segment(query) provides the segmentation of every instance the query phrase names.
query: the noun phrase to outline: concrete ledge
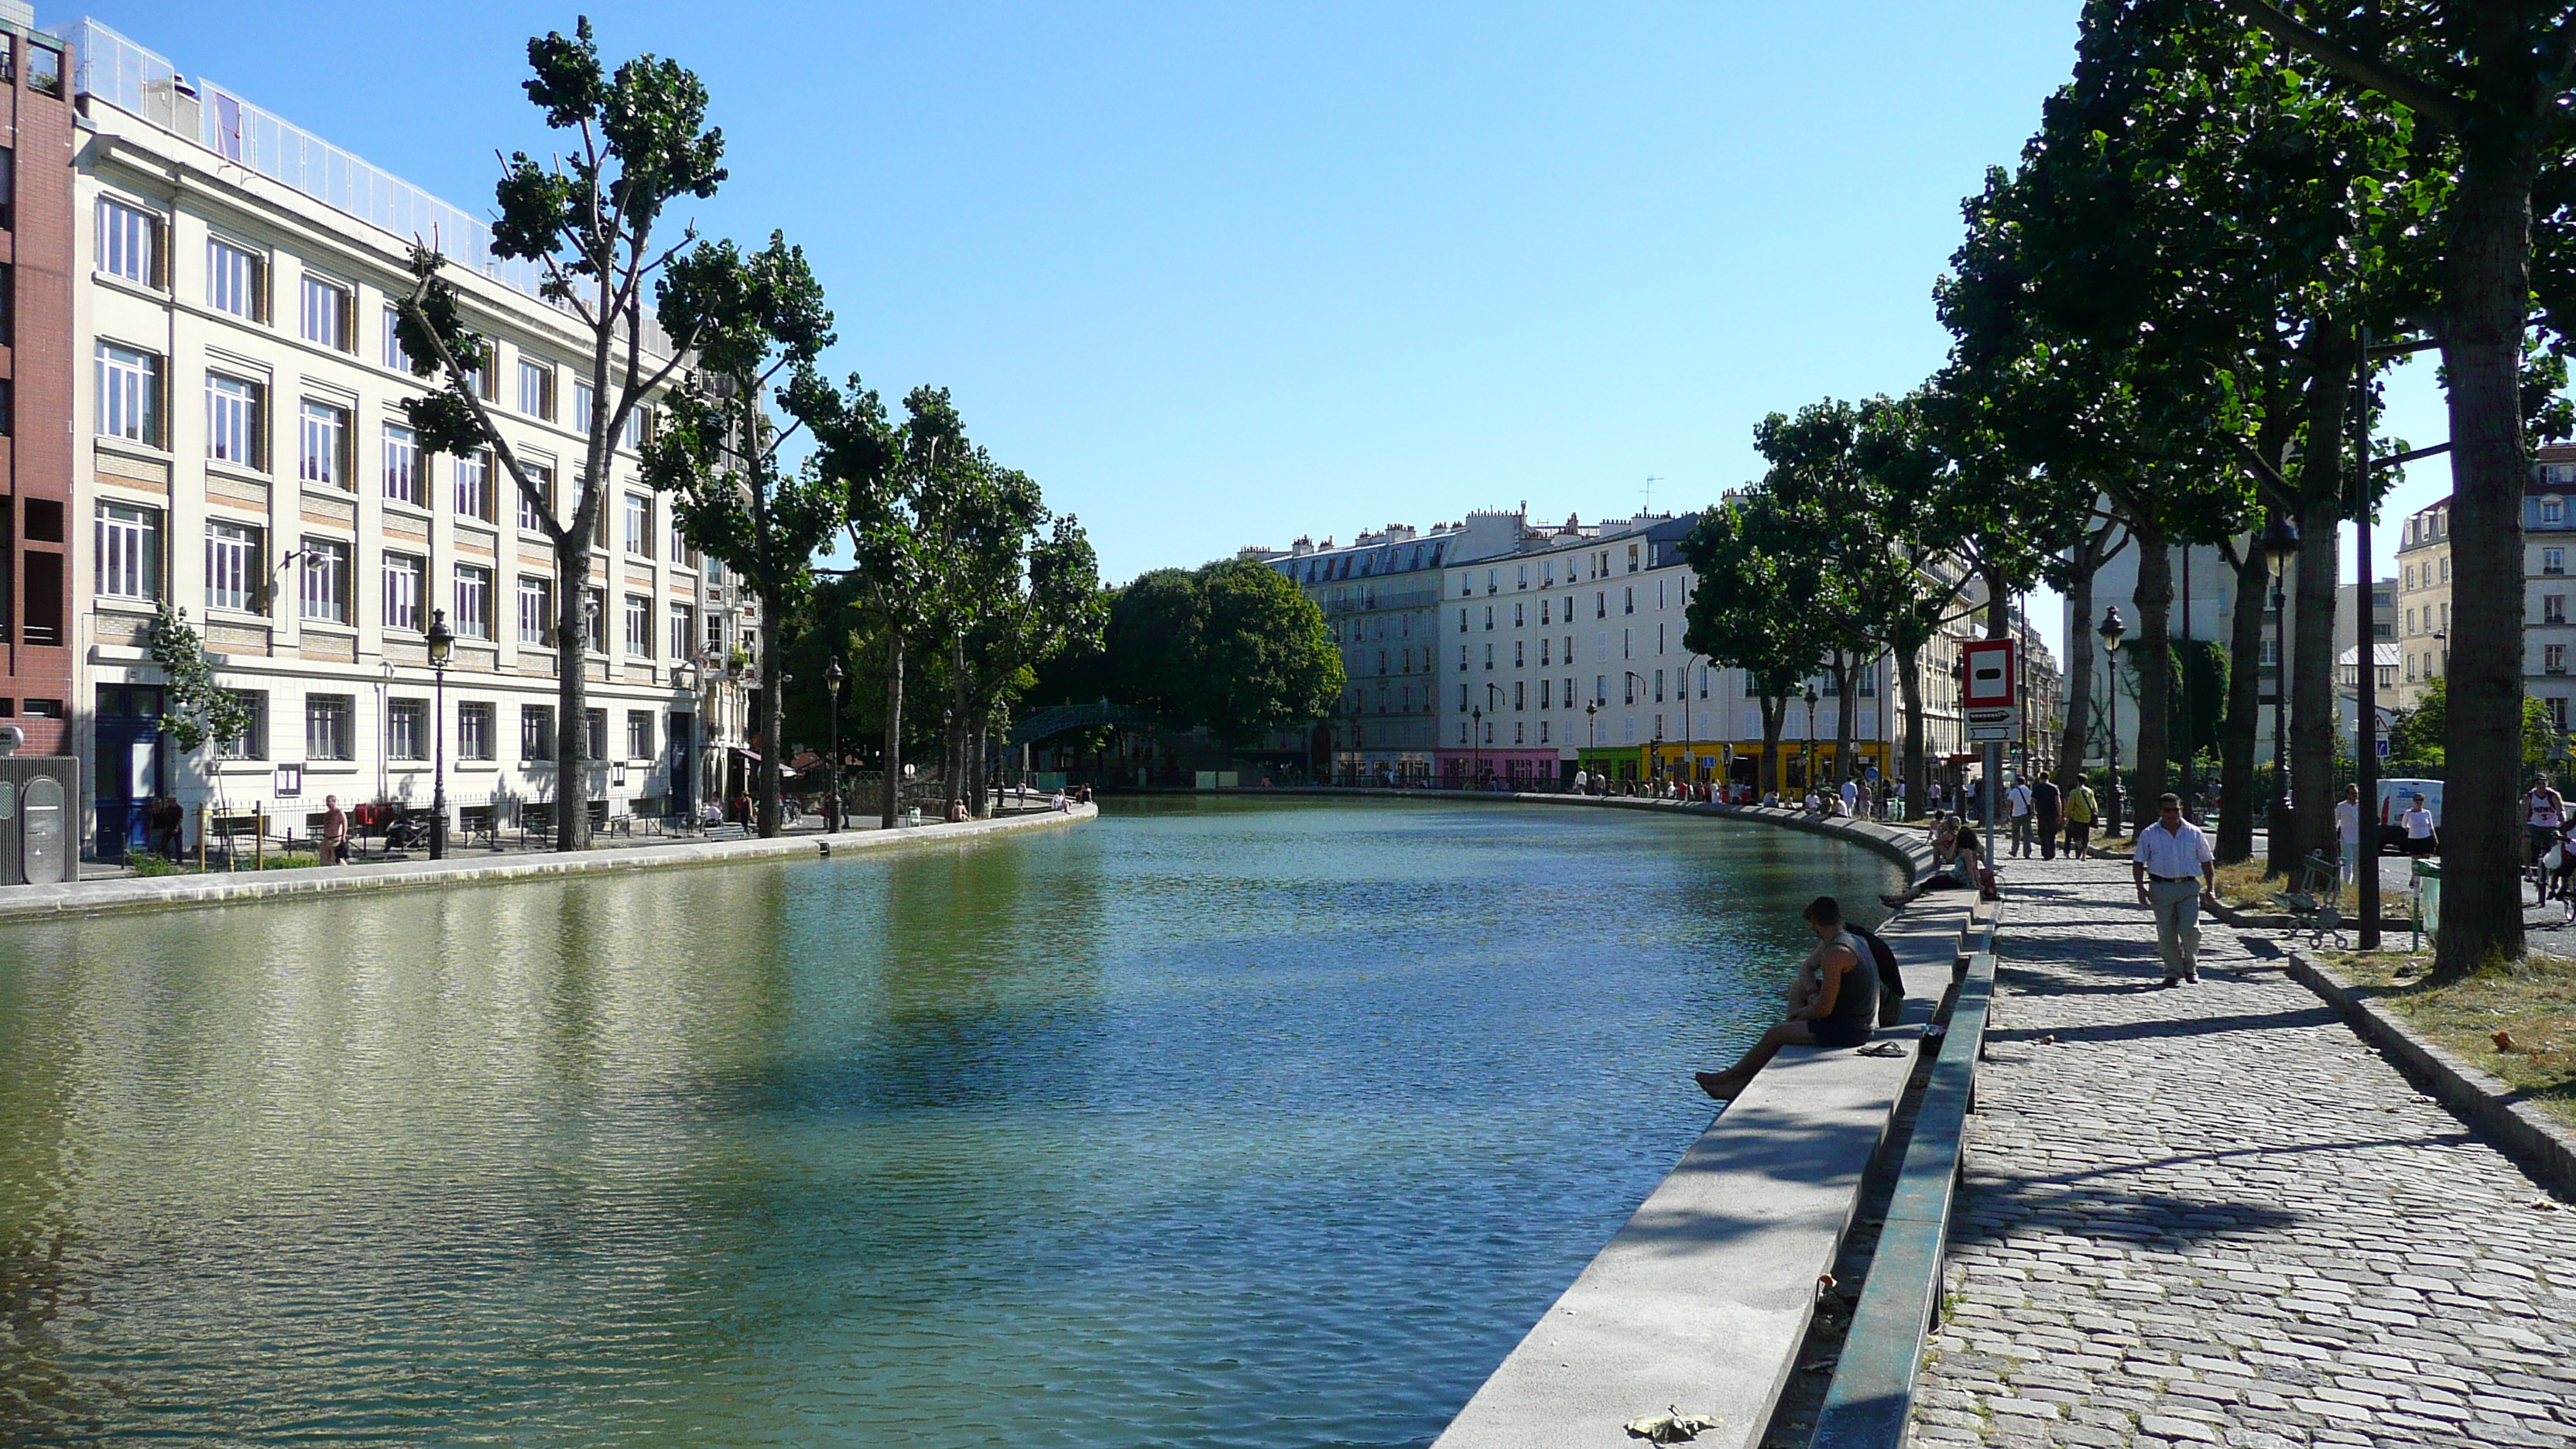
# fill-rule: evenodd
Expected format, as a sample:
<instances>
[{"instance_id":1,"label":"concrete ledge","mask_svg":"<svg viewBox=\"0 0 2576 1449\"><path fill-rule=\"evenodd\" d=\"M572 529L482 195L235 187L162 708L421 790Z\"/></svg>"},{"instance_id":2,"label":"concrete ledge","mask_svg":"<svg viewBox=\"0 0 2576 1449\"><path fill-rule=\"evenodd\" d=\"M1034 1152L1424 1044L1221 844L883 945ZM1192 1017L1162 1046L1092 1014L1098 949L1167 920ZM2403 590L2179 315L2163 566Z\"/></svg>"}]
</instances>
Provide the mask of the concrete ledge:
<instances>
[{"instance_id":1,"label":"concrete ledge","mask_svg":"<svg viewBox=\"0 0 2576 1449\"><path fill-rule=\"evenodd\" d=\"M1820 1277L1830 1270L1857 1206L1863 1180L1914 1068L1921 1028L1943 991L1969 914L1969 902L1955 899L1901 914L1884 930L1908 977L1909 999L1903 1023L1876 1038L1908 1044L1903 1055L1872 1057L1849 1051L1785 1049L1716 1120L1435 1441L1435 1449L1626 1449L1625 1423L1672 1407L1719 1420L1692 1442L1717 1449L1748 1449L1759 1441L1790 1373L1816 1304Z\"/></svg>"},{"instance_id":2,"label":"concrete ledge","mask_svg":"<svg viewBox=\"0 0 2576 1449\"><path fill-rule=\"evenodd\" d=\"M580 853L415 861L17 887L0 894L0 922L211 905L254 900L438 887L799 857L864 855L935 843L954 843L1066 826L1096 818L1098 807L1085 805L1068 812L1046 811L983 821L872 831L606 849Z\"/></svg>"},{"instance_id":3,"label":"concrete ledge","mask_svg":"<svg viewBox=\"0 0 2576 1449\"><path fill-rule=\"evenodd\" d=\"M2513 1155L2544 1184L2562 1194L2576 1196L2576 1134L2528 1102L2517 1100L2513 1087L2428 1038L2383 1004L2354 989L2348 981L2298 948L2284 947L2288 973L2336 1008L2358 1032L2388 1054L2409 1075L2458 1116Z\"/></svg>"}]
</instances>

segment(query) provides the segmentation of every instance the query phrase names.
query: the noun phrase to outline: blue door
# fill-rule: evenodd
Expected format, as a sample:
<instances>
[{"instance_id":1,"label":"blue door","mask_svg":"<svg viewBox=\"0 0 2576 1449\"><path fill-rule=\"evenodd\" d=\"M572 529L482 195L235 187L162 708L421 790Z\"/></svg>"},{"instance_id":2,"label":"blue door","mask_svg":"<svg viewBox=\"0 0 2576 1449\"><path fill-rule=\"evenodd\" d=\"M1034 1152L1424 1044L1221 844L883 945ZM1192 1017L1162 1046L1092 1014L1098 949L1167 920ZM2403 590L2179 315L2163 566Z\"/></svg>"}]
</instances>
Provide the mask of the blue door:
<instances>
[{"instance_id":1,"label":"blue door","mask_svg":"<svg viewBox=\"0 0 2576 1449\"><path fill-rule=\"evenodd\" d=\"M93 795L97 816L96 858L102 861L121 861L129 848L139 851L145 846L146 805L153 796L166 792L161 735L162 690L156 686L102 685L97 689L96 746Z\"/></svg>"}]
</instances>

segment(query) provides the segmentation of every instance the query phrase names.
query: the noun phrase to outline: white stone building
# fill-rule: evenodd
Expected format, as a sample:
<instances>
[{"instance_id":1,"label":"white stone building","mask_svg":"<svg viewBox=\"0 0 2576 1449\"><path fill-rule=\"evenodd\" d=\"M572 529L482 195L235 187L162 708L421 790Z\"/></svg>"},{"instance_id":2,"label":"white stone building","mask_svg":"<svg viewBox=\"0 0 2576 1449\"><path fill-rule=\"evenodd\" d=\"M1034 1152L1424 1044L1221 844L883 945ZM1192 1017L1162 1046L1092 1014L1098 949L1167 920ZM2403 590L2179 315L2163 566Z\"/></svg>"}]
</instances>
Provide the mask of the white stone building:
<instances>
[{"instance_id":1,"label":"white stone building","mask_svg":"<svg viewBox=\"0 0 2576 1449\"><path fill-rule=\"evenodd\" d=\"M661 501L637 480L630 432L583 586L597 605L586 641L555 640L551 549L498 467L420 452L397 404L419 390L389 327L411 237L436 238L477 327L497 343L483 386L521 455L561 479L578 465L592 400L578 368L589 342L572 318L532 296L532 275L491 260L481 223L219 88L188 82L160 57L89 21L71 28L85 123L75 151L75 512L87 517L74 574L92 584L78 622L81 753L91 760L94 843L114 855L135 801L160 793L229 813L261 807L305 835L324 798L422 808L431 800L432 755L443 735L448 802L467 822L508 825L555 794L556 668L569 653L588 671L589 807L596 816L660 812L705 790L700 663L733 647L739 619L702 615L702 578ZM148 622L164 603L184 609L258 720L248 735L181 756L158 730L163 676L145 652ZM439 609L458 637L438 720L423 634Z\"/></svg>"}]
</instances>

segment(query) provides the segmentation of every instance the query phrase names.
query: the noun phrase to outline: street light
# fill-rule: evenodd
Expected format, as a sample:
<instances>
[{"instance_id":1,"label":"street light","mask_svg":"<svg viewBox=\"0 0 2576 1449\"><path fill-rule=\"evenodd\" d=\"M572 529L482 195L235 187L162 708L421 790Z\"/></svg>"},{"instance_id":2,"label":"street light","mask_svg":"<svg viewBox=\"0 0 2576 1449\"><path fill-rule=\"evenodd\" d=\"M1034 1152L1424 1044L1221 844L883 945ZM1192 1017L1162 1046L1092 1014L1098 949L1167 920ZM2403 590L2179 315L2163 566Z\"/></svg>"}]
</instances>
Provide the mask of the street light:
<instances>
[{"instance_id":1,"label":"street light","mask_svg":"<svg viewBox=\"0 0 2576 1449\"><path fill-rule=\"evenodd\" d=\"M1812 682L1806 688L1803 696L1806 707L1806 726L1802 743L1802 760L1806 788L1813 790L1815 781L1815 769L1813 757L1815 707L1819 699L1819 695Z\"/></svg>"},{"instance_id":2,"label":"street light","mask_svg":"<svg viewBox=\"0 0 2576 1449\"><path fill-rule=\"evenodd\" d=\"M1499 698L1500 694L1499 685L1489 681L1486 686L1488 693L1488 701L1491 713L1499 717L1500 711Z\"/></svg>"},{"instance_id":3,"label":"street light","mask_svg":"<svg viewBox=\"0 0 2576 1449\"><path fill-rule=\"evenodd\" d=\"M444 858L447 832L447 808L444 796L443 774L444 756L444 672L450 661L455 637L442 610L435 610L426 638L426 656L434 674L434 740L434 783L429 858L436 861Z\"/></svg>"},{"instance_id":4,"label":"street light","mask_svg":"<svg viewBox=\"0 0 2576 1449\"><path fill-rule=\"evenodd\" d=\"M2274 516L2257 545L2269 561L2272 578L2271 605L2274 618L2273 718L2274 776L2266 823L2270 858L2276 866L2285 861L2282 834L2286 804L2286 725L2287 694L2286 601L2283 585L2287 563L2300 549L2298 530L2285 516Z\"/></svg>"},{"instance_id":5,"label":"street light","mask_svg":"<svg viewBox=\"0 0 2576 1449\"><path fill-rule=\"evenodd\" d=\"M1466 788L1473 790L1481 773L1481 750L1483 705L1471 706L1471 769Z\"/></svg>"},{"instance_id":6,"label":"street light","mask_svg":"<svg viewBox=\"0 0 2576 1449\"><path fill-rule=\"evenodd\" d=\"M2096 631L2105 644L2106 703L2109 764L2108 798L2102 816L2107 829L2121 824L2121 783L2117 726L2117 676L2116 651L2127 628L2115 607L2107 607Z\"/></svg>"},{"instance_id":7,"label":"street light","mask_svg":"<svg viewBox=\"0 0 2576 1449\"><path fill-rule=\"evenodd\" d=\"M842 759L838 744L839 698L846 676L840 662L835 655L829 662L825 675L831 705L828 726L830 761L828 778L830 791L829 829L835 833L844 828L842 794L838 774Z\"/></svg>"}]
</instances>

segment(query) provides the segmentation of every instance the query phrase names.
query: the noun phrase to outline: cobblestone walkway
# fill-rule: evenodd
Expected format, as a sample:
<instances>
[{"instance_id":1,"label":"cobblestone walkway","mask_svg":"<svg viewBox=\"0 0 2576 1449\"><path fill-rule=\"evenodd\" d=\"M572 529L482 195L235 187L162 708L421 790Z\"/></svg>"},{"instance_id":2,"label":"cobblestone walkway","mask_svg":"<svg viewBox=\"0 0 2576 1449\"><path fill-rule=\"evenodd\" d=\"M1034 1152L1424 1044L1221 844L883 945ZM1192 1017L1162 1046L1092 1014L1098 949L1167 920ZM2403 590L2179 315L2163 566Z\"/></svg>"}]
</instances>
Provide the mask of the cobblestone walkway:
<instances>
[{"instance_id":1,"label":"cobblestone walkway","mask_svg":"<svg viewBox=\"0 0 2576 1449\"><path fill-rule=\"evenodd\" d=\"M2357 1039L2322 1003L2225 929L2204 922L2203 984L2159 990L2151 921L2129 890L2125 865L2010 860L1997 1019L1971 1133L1945 1307L1916 1405L1913 1442L2112 1446L2561 1445L2576 1443L2576 1218Z\"/></svg>"}]
</instances>

